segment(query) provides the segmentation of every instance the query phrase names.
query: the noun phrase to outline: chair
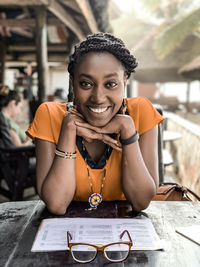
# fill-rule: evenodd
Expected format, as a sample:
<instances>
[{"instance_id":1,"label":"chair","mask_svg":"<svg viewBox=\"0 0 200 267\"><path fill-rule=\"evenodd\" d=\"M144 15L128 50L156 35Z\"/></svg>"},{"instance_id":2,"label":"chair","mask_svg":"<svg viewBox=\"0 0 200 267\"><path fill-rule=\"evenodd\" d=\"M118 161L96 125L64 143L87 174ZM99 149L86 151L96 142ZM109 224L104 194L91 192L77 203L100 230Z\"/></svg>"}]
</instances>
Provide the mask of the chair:
<instances>
[{"instance_id":1,"label":"chair","mask_svg":"<svg viewBox=\"0 0 200 267\"><path fill-rule=\"evenodd\" d=\"M23 200L24 189L34 186L36 189L36 167L35 150L35 146L25 146L21 147L16 147L4 148L0 147L0 181L2 180L6 181L7 189L0 185L0 193L8 198L13 201L18 201Z\"/></svg>"},{"instance_id":2,"label":"chair","mask_svg":"<svg viewBox=\"0 0 200 267\"><path fill-rule=\"evenodd\" d=\"M164 171L163 154L163 126L161 122L158 126L158 162L159 178L159 183L165 182L164 181ZM158 105L159 104L155 104L153 105L160 114L163 115L163 110L162 106Z\"/></svg>"},{"instance_id":3,"label":"chair","mask_svg":"<svg viewBox=\"0 0 200 267\"><path fill-rule=\"evenodd\" d=\"M33 186L36 188L36 163L35 150L35 146L30 146L14 147L10 135L3 113L0 110L0 194L1 194L13 201L23 200L23 195L24 189ZM2 180L4 180L6 184L6 188L2 186Z\"/></svg>"}]
</instances>

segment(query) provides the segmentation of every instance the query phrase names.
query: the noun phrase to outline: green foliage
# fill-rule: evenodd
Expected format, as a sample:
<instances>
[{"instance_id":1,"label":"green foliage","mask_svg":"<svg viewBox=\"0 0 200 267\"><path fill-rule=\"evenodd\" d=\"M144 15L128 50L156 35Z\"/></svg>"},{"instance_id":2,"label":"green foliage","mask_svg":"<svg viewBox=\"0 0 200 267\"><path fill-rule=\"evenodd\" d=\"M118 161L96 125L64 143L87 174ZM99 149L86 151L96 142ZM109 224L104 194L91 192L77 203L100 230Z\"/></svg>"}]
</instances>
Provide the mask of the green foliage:
<instances>
[{"instance_id":1,"label":"green foliage","mask_svg":"<svg viewBox=\"0 0 200 267\"><path fill-rule=\"evenodd\" d=\"M170 25L166 26L164 30L159 33L155 38L155 51L158 57L158 58L162 59L174 49L182 44L186 37L190 35L197 30L200 29L200 8L199 8L192 12L188 15L182 18L176 22Z\"/></svg>"}]
</instances>

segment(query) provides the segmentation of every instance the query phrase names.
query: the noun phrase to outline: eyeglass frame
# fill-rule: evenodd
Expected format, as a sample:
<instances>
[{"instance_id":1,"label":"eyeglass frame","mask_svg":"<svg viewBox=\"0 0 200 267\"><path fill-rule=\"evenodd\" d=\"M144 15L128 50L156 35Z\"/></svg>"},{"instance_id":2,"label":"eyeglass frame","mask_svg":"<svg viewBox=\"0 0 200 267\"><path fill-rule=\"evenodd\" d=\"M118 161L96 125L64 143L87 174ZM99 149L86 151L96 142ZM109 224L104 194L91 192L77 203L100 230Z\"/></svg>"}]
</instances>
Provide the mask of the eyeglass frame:
<instances>
[{"instance_id":1,"label":"eyeglass frame","mask_svg":"<svg viewBox=\"0 0 200 267\"><path fill-rule=\"evenodd\" d=\"M68 247L70 251L72 257L76 262L81 263L87 263L92 262L96 258L98 251L102 251L105 259L106 259L110 262L116 262L116 263L124 261L127 259L130 253L131 248L133 244L130 234L128 231L129 230L124 230L120 235L120 240L124 235L126 232L130 241L124 242L115 242L111 243L101 246L97 246L93 244L87 243L80 243L82 242L74 243L69 241L72 240L72 237L69 231L67 231L67 241ZM117 245L115 244L125 244L129 246L129 250L127 255L124 259L120 260L112 260L107 257L105 251L104 251L106 247L113 245ZM73 253L71 249L74 245L75 247L77 245L86 245L91 246L95 248L95 253L94 257L90 260L86 261L77 260L73 255Z\"/></svg>"}]
</instances>

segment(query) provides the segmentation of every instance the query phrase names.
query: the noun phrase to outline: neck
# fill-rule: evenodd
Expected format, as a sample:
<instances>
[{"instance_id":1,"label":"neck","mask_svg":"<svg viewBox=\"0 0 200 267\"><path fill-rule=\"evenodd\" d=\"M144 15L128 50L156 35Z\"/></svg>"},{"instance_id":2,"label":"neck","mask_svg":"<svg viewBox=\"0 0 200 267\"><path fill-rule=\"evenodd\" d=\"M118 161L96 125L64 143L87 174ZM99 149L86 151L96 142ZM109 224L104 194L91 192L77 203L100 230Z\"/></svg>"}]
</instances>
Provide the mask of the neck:
<instances>
[{"instance_id":1,"label":"neck","mask_svg":"<svg viewBox=\"0 0 200 267\"><path fill-rule=\"evenodd\" d=\"M96 161L98 161L101 157L104 152L105 148L105 144L102 141L98 140L93 140L95 141L91 142L84 141L84 145L86 148L91 157Z\"/></svg>"}]
</instances>

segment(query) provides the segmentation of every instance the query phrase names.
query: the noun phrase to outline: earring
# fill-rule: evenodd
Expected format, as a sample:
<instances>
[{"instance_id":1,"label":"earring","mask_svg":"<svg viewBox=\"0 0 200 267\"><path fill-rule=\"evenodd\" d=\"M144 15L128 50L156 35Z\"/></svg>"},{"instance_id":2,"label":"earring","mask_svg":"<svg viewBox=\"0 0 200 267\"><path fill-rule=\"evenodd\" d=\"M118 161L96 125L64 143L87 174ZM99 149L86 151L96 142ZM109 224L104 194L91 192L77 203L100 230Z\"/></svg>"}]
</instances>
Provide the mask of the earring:
<instances>
[{"instance_id":1,"label":"earring","mask_svg":"<svg viewBox=\"0 0 200 267\"><path fill-rule=\"evenodd\" d=\"M122 104L120 108L120 114L121 114L125 115L127 108L125 101L125 99L123 99Z\"/></svg>"}]
</instances>

